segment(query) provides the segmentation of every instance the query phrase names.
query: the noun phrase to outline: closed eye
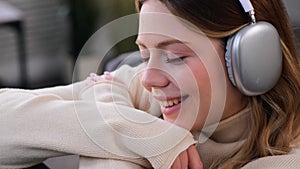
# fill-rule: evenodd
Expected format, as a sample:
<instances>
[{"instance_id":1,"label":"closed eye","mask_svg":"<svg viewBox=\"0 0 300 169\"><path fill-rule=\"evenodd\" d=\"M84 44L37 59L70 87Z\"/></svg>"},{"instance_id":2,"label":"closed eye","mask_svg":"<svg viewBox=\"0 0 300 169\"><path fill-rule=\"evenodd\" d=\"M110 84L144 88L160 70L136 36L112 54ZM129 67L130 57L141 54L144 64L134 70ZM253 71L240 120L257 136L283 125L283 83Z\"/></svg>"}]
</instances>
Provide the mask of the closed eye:
<instances>
[{"instance_id":1,"label":"closed eye","mask_svg":"<svg viewBox=\"0 0 300 169\"><path fill-rule=\"evenodd\" d=\"M141 60L143 63L147 63L149 61L150 57L150 51L148 49L140 47Z\"/></svg>"},{"instance_id":2,"label":"closed eye","mask_svg":"<svg viewBox=\"0 0 300 169\"><path fill-rule=\"evenodd\" d=\"M182 56L182 57L171 58L167 58L166 62L169 63L175 64L179 64L183 63L185 58L186 58L186 56Z\"/></svg>"}]
</instances>

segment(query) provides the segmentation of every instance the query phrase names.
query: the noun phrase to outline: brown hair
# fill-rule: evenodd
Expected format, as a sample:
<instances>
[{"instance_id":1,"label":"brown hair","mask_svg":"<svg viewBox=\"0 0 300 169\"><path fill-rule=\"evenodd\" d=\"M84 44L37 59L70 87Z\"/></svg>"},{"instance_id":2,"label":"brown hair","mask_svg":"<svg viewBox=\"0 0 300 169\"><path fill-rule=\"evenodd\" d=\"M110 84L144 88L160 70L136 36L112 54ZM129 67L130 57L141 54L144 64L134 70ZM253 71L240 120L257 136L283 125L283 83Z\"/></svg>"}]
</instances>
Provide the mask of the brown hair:
<instances>
[{"instance_id":1,"label":"brown hair","mask_svg":"<svg viewBox=\"0 0 300 169\"><path fill-rule=\"evenodd\" d=\"M216 163L212 168L221 168L228 169L239 168L251 161L258 158L266 156L286 154L290 152L292 144L300 136L300 100L295 98L300 97L300 70L297 53L295 39L292 30L291 24L289 20L288 15L282 0L251 0L255 9L257 21L267 21L275 26L281 38L282 49L283 53L283 69L281 77L276 86L270 91L262 95L249 98L252 110L251 117L251 132L245 143L237 152L233 152L232 155ZM237 31L246 24L251 22L250 17L244 12L240 3L238 0L161 0L173 14L189 21L198 27L209 37L222 38L226 38ZM136 6L139 12L145 0L136 0Z\"/></svg>"}]
</instances>

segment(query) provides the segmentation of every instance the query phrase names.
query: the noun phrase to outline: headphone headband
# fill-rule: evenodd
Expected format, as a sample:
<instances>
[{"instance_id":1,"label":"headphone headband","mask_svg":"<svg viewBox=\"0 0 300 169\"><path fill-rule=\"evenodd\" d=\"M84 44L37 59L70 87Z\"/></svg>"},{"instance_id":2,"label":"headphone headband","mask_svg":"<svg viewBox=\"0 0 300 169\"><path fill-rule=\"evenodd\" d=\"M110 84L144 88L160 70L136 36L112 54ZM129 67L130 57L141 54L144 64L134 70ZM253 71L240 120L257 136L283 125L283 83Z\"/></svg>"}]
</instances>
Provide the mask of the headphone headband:
<instances>
[{"instance_id":1,"label":"headphone headband","mask_svg":"<svg viewBox=\"0 0 300 169\"><path fill-rule=\"evenodd\" d=\"M246 13L250 13L249 14L252 20L252 23L256 23L255 12L254 13L254 8L250 0L239 0L243 8Z\"/></svg>"}]
</instances>

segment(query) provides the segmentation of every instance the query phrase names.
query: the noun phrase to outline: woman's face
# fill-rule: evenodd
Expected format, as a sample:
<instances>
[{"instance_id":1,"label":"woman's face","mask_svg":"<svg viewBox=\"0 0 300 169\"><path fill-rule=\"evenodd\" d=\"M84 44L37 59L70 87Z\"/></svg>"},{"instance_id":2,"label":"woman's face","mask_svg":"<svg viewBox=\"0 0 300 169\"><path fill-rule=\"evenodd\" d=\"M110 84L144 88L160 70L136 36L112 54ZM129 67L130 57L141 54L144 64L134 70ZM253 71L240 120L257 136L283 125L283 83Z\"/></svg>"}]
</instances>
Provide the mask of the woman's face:
<instances>
[{"instance_id":1,"label":"woman's face","mask_svg":"<svg viewBox=\"0 0 300 169\"><path fill-rule=\"evenodd\" d=\"M245 98L229 83L224 65L224 45L221 40L209 38L205 37L201 32L186 25L189 25L171 14L164 4L157 0L147 0L143 5L140 14L140 21L139 34L137 41L145 67L140 74L140 79L143 85L160 104L164 119L190 130L199 130L204 126L218 121L234 114L245 106Z\"/></svg>"}]
</instances>

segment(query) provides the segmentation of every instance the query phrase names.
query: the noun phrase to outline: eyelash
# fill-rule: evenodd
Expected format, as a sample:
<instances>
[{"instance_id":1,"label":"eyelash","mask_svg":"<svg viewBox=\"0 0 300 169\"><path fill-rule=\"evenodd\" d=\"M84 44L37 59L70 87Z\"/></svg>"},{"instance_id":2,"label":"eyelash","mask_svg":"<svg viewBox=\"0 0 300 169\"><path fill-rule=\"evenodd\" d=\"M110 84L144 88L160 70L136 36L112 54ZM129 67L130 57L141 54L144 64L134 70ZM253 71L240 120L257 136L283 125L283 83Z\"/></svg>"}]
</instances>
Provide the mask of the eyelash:
<instances>
[{"instance_id":1,"label":"eyelash","mask_svg":"<svg viewBox=\"0 0 300 169\"><path fill-rule=\"evenodd\" d=\"M184 62L184 59L188 56L181 56L183 57L173 58L166 58L166 63L176 64L174 65L179 64L180 64ZM150 59L150 57L146 57L148 58L141 58L141 61L144 63L148 63L148 62Z\"/></svg>"},{"instance_id":2,"label":"eyelash","mask_svg":"<svg viewBox=\"0 0 300 169\"><path fill-rule=\"evenodd\" d=\"M167 55L167 52L165 56L166 58L166 63L168 63L175 64L175 65L183 63L184 59L188 56L174 57L176 58L172 57L168 57L168 54L170 54L169 52ZM149 59L150 61L149 51L144 49L145 50L140 50L141 54L141 61L144 63L148 63Z\"/></svg>"},{"instance_id":3,"label":"eyelash","mask_svg":"<svg viewBox=\"0 0 300 169\"><path fill-rule=\"evenodd\" d=\"M186 57L187 56L181 56L183 57L171 58L167 58L166 62L168 63L179 64L183 62Z\"/></svg>"}]
</instances>

